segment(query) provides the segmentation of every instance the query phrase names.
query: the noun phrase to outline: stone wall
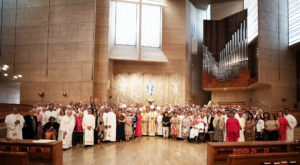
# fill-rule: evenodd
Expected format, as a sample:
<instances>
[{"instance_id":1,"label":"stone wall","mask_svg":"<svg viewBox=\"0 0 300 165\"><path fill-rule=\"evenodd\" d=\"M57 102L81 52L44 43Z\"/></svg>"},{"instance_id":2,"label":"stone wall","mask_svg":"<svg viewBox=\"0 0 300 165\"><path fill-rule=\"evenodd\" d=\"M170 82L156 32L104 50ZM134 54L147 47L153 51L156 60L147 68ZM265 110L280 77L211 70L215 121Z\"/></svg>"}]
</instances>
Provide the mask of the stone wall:
<instances>
[{"instance_id":1,"label":"stone wall","mask_svg":"<svg viewBox=\"0 0 300 165\"><path fill-rule=\"evenodd\" d=\"M77 100L88 101L89 97L93 95L93 68L94 46L95 14L95 0L3 0L3 11L4 17L3 22L2 51L1 62L13 66L15 58L15 72L23 75L21 82L21 103L25 103L29 104L33 103L54 101L55 102L65 103L71 100ZM38 96L37 92L44 92L45 96L42 98ZM62 96L62 92L67 92L67 97Z\"/></svg>"}]
</instances>

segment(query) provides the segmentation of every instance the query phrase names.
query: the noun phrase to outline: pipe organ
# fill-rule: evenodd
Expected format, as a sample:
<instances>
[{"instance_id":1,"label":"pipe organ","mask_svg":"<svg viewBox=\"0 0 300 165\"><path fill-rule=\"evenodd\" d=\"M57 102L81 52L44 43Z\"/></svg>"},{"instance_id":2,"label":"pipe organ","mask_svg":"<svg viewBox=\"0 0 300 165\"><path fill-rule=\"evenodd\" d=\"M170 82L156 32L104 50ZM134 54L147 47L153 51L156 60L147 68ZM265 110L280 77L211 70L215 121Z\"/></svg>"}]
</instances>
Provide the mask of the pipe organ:
<instances>
[{"instance_id":1,"label":"pipe organ","mask_svg":"<svg viewBox=\"0 0 300 165\"><path fill-rule=\"evenodd\" d=\"M207 70L209 74L214 76L220 81L225 81L230 79L233 77L238 77L240 70L248 70L248 55L247 50L248 46L247 35L247 20L243 11L234 15L229 18L222 20L228 22L228 24L231 24L232 28L223 34L220 33L221 30L215 30L216 34L211 32L211 35L218 35L222 37L217 37L213 36L212 38L214 39L216 38L222 40L217 42L213 41L209 44L209 41L204 41L203 50L203 70ZM209 26L203 28L213 28L215 27ZM236 25L232 25L232 22L238 23ZM226 25L224 22L220 25ZM207 34L204 40L208 38ZM212 53L210 50L215 49ZM243 20L240 16L244 16ZM218 24L217 27L222 28ZM214 43L218 43L216 47ZM209 48L207 45L211 45L209 50ZM223 40L223 45L221 44Z\"/></svg>"}]
</instances>

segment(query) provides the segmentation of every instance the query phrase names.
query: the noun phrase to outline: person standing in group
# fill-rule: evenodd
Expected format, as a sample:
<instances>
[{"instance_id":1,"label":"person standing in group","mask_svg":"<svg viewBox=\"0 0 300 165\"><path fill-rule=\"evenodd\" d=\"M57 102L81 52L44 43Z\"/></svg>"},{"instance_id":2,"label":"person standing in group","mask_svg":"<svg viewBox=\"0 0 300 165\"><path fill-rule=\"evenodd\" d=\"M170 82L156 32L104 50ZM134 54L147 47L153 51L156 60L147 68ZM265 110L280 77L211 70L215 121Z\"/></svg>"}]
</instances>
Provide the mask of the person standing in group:
<instances>
[{"instance_id":1,"label":"person standing in group","mask_svg":"<svg viewBox=\"0 0 300 165\"><path fill-rule=\"evenodd\" d=\"M223 119L222 113L221 111L217 111L217 115L215 117L213 121L214 132L213 139L214 142L223 142L223 137L224 121L224 117Z\"/></svg>"},{"instance_id":2,"label":"person standing in group","mask_svg":"<svg viewBox=\"0 0 300 165\"><path fill-rule=\"evenodd\" d=\"M240 133L241 127L239 121L233 116L235 115L233 111L231 111L229 115L229 117L226 122L226 141L229 142L237 142L239 137L240 137L239 131Z\"/></svg>"},{"instance_id":3,"label":"person standing in group","mask_svg":"<svg viewBox=\"0 0 300 165\"><path fill-rule=\"evenodd\" d=\"M245 141L255 141L255 127L256 123L252 113L248 111L246 116L245 129Z\"/></svg>"},{"instance_id":4,"label":"person standing in group","mask_svg":"<svg viewBox=\"0 0 300 165\"><path fill-rule=\"evenodd\" d=\"M129 141L132 136L133 132L132 127L132 121L133 123L132 118L129 114L131 113L128 111L126 112L125 123L125 137L126 141Z\"/></svg>"},{"instance_id":5,"label":"person standing in group","mask_svg":"<svg viewBox=\"0 0 300 165\"><path fill-rule=\"evenodd\" d=\"M293 141L294 139L294 129L297 125L297 121L295 117L289 113L289 109L287 107L284 111L285 113L285 117L287 120L289 124L288 123L287 132L287 139L285 140L289 141Z\"/></svg>"},{"instance_id":6,"label":"person standing in group","mask_svg":"<svg viewBox=\"0 0 300 165\"><path fill-rule=\"evenodd\" d=\"M270 120L267 120L265 123L265 129L267 137L266 141L267 140L272 141L277 141L278 139L278 130L280 126L279 122L276 118L274 114L270 114Z\"/></svg>"},{"instance_id":7,"label":"person standing in group","mask_svg":"<svg viewBox=\"0 0 300 165\"><path fill-rule=\"evenodd\" d=\"M280 111L278 112L277 113L277 119L279 122L279 126L278 133L279 133L278 137L279 135L278 140L281 141L286 141L287 133L286 135L288 124L288 122L286 118L284 116L283 118L283 113L284 112Z\"/></svg>"},{"instance_id":8,"label":"person standing in group","mask_svg":"<svg viewBox=\"0 0 300 165\"><path fill-rule=\"evenodd\" d=\"M137 111L137 116L136 127L135 136L138 136L136 137L141 136L142 136L142 117L141 112L142 108L139 108L141 109Z\"/></svg>"},{"instance_id":9,"label":"person standing in group","mask_svg":"<svg viewBox=\"0 0 300 165\"><path fill-rule=\"evenodd\" d=\"M192 123L192 121L190 117L189 117L187 112L185 112L184 115L184 117L182 121L182 135L185 141L186 139L187 141L188 136L189 138L190 127Z\"/></svg>"},{"instance_id":10,"label":"person standing in group","mask_svg":"<svg viewBox=\"0 0 300 165\"><path fill-rule=\"evenodd\" d=\"M7 128L7 138L14 139L21 139L23 138L22 129L24 125L25 122L23 117L22 115L18 113L18 111L17 107L13 107L12 112L11 114L7 115L5 119L5 123Z\"/></svg>"},{"instance_id":11,"label":"person standing in group","mask_svg":"<svg viewBox=\"0 0 300 165\"><path fill-rule=\"evenodd\" d=\"M83 142L84 140L84 145L87 146L94 145L94 136L95 122L96 124L95 120L95 116L93 114L92 109L89 108L88 110L88 114L83 116L82 124L84 135Z\"/></svg>"},{"instance_id":12,"label":"person standing in group","mask_svg":"<svg viewBox=\"0 0 300 165\"><path fill-rule=\"evenodd\" d=\"M67 149L71 147L72 147L72 138L75 125L75 119L73 115L71 110L67 110L67 116L66 114L63 118L62 116L61 123L59 129L59 135L58 139L63 141L63 149ZM50 117L53 121L54 121L54 117Z\"/></svg>"},{"instance_id":13,"label":"person standing in group","mask_svg":"<svg viewBox=\"0 0 300 165\"><path fill-rule=\"evenodd\" d=\"M170 121L171 125L171 133L173 140L176 140L179 135L179 134L180 118L178 117L176 111L175 113L174 111L173 116Z\"/></svg>"},{"instance_id":14,"label":"person standing in group","mask_svg":"<svg viewBox=\"0 0 300 165\"><path fill-rule=\"evenodd\" d=\"M103 116L103 112L100 112L98 117L97 120L97 125L96 129L97 133L98 144L102 142L101 141L104 139L105 134L104 136L104 129L105 129L104 125Z\"/></svg>"},{"instance_id":15,"label":"person standing in group","mask_svg":"<svg viewBox=\"0 0 300 165\"><path fill-rule=\"evenodd\" d=\"M24 118L25 121L23 129L23 138L26 139L35 139L37 134L37 129L38 125L37 118L34 114L34 111L32 110L30 110L28 116L27 114Z\"/></svg>"},{"instance_id":16,"label":"person standing in group","mask_svg":"<svg viewBox=\"0 0 300 165\"><path fill-rule=\"evenodd\" d=\"M244 116L243 111L238 111L237 115L238 113L238 116L236 118L238 119L241 129L240 128L238 142L244 142L245 140L244 132L245 130L245 124L246 120L243 116L243 114Z\"/></svg>"},{"instance_id":17,"label":"person standing in group","mask_svg":"<svg viewBox=\"0 0 300 165\"><path fill-rule=\"evenodd\" d=\"M167 112L164 112L162 120L162 125L163 123L162 127L163 125L163 136L164 138L168 138L169 136L169 131L170 123L170 119Z\"/></svg>"},{"instance_id":18,"label":"person standing in group","mask_svg":"<svg viewBox=\"0 0 300 165\"><path fill-rule=\"evenodd\" d=\"M155 136L156 132L156 127L157 115L157 111L156 113L155 108L152 104L150 107L150 111L148 115L149 115L149 121L148 125L149 131L149 136Z\"/></svg>"},{"instance_id":19,"label":"person standing in group","mask_svg":"<svg viewBox=\"0 0 300 165\"><path fill-rule=\"evenodd\" d=\"M103 119L105 128L104 135L105 135L104 137L104 141L116 141L116 123L117 123L116 119L116 115L113 111L112 113L112 108L106 108L106 110L104 111L106 111L103 115Z\"/></svg>"},{"instance_id":20,"label":"person standing in group","mask_svg":"<svg viewBox=\"0 0 300 165\"><path fill-rule=\"evenodd\" d=\"M162 136L163 134L162 117L163 119L162 113L159 109L158 111L157 122L157 134L158 136Z\"/></svg>"},{"instance_id":21,"label":"person standing in group","mask_svg":"<svg viewBox=\"0 0 300 165\"><path fill-rule=\"evenodd\" d=\"M142 118L141 122L142 120L142 135L148 135L148 122L149 120L148 121L148 117L149 119L148 114L145 109L143 109Z\"/></svg>"},{"instance_id":22,"label":"person standing in group","mask_svg":"<svg viewBox=\"0 0 300 165\"><path fill-rule=\"evenodd\" d=\"M262 115L256 115L256 119L255 132L255 139L256 141L260 141L264 140L263 134L264 132L264 120L262 119Z\"/></svg>"},{"instance_id":23,"label":"person standing in group","mask_svg":"<svg viewBox=\"0 0 300 165\"><path fill-rule=\"evenodd\" d=\"M124 116L122 115L122 111L118 111L117 114L117 137L116 139L119 143L121 140L125 141L125 124L126 120Z\"/></svg>"}]
</instances>

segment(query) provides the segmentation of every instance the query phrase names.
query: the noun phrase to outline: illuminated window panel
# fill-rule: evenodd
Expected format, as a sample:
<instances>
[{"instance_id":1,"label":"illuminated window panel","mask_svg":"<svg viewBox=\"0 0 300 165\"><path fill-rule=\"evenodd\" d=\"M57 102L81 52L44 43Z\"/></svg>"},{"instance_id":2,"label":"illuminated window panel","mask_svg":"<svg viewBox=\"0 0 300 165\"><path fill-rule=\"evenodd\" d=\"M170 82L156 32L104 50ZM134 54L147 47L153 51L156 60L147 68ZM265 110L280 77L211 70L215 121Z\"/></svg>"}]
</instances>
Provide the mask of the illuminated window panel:
<instances>
[{"instance_id":1,"label":"illuminated window panel","mask_svg":"<svg viewBox=\"0 0 300 165\"><path fill-rule=\"evenodd\" d=\"M247 34L248 42L251 42L256 36L257 38L258 32L258 1L256 0L244 0L244 8L247 9L248 14L247 19Z\"/></svg>"},{"instance_id":2,"label":"illuminated window panel","mask_svg":"<svg viewBox=\"0 0 300 165\"><path fill-rule=\"evenodd\" d=\"M300 41L300 0L289 0L289 45L293 45L299 43Z\"/></svg>"}]
</instances>

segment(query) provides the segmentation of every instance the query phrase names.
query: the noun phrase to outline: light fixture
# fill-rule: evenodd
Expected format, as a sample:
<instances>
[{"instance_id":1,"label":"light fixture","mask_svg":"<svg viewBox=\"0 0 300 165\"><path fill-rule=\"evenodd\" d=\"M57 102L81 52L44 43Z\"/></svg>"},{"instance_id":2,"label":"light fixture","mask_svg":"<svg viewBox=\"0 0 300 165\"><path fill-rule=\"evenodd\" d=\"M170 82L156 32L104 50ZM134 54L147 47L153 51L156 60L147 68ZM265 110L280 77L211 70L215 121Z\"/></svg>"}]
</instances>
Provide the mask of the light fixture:
<instances>
[{"instance_id":1,"label":"light fixture","mask_svg":"<svg viewBox=\"0 0 300 165\"><path fill-rule=\"evenodd\" d=\"M22 75L20 74L17 76L20 78L22 78Z\"/></svg>"},{"instance_id":2,"label":"light fixture","mask_svg":"<svg viewBox=\"0 0 300 165\"><path fill-rule=\"evenodd\" d=\"M67 93L65 92L63 92L63 96L67 97Z\"/></svg>"},{"instance_id":3,"label":"light fixture","mask_svg":"<svg viewBox=\"0 0 300 165\"><path fill-rule=\"evenodd\" d=\"M16 79L19 77L15 75L13 78Z\"/></svg>"},{"instance_id":4,"label":"light fixture","mask_svg":"<svg viewBox=\"0 0 300 165\"><path fill-rule=\"evenodd\" d=\"M9 75L6 73L2 74L6 77Z\"/></svg>"}]
</instances>

